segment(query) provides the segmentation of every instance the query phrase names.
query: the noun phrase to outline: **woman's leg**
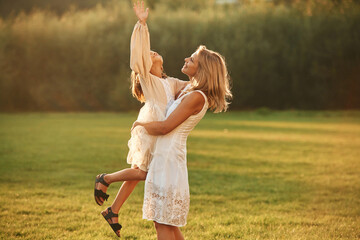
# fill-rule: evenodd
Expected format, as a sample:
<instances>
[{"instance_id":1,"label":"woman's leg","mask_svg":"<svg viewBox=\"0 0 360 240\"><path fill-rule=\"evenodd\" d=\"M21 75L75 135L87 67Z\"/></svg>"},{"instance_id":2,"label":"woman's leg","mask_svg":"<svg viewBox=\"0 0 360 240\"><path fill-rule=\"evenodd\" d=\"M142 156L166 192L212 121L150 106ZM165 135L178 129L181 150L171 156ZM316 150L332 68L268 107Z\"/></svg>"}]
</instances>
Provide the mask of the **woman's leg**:
<instances>
[{"instance_id":1,"label":"woman's leg","mask_svg":"<svg viewBox=\"0 0 360 240\"><path fill-rule=\"evenodd\" d=\"M155 226L157 233L157 239L160 240L175 240L176 238L175 239L174 227L169 225L161 224L154 221Z\"/></svg>"},{"instance_id":2,"label":"woman's leg","mask_svg":"<svg viewBox=\"0 0 360 240\"><path fill-rule=\"evenodd\" d=\"M174 230L175 240L184 240L184 238L181 232L179 227L173 227Z\"/></svg>"}]
</instances>

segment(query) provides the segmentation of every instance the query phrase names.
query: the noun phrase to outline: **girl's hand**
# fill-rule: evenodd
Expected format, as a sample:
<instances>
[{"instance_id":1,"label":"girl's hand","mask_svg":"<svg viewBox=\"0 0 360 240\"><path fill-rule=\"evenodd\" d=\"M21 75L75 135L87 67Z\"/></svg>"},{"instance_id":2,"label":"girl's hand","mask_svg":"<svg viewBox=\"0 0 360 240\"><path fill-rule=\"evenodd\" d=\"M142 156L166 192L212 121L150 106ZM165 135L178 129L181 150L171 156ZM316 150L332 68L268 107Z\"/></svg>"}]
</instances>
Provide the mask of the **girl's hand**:
<instances>
[{"instance_id":1,"label":"girl's hand","mask_svg":"<svg viewBox=\"0 0 360 240\"><path fill-rule=\"evenodd\" d=\"M142 123L135 121L132 126L131 131L137 126L141 126L142 124Z\"/></svg>"},{"instance_id":2,"label":"girl's hand","mask_svg":"<svg viewBox=\"0 0 360 240\"><path fill-rule=\"evenodd\" d=\"M137 3L134 3L134 7L133 8L136 15L141 23L141 24L145 25L147 18L148 18L149 8L146 8L146 10L144 10L144 3L142 0L140 4L139 0Z\"/></svg>"}]
</instances>

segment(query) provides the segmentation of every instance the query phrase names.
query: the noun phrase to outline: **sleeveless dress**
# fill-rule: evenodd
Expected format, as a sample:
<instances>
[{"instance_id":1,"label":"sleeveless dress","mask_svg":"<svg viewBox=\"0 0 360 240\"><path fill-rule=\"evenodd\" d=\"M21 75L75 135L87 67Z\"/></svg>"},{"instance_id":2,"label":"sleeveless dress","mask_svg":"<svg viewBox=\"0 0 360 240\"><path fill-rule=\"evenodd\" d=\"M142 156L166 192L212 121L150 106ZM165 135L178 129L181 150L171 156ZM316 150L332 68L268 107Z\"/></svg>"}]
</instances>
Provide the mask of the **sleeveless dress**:
<instances>
[{"instance_id":1,"label":"sleeveless dress","mask_svg":"<svg viewBox=\"0 0 360 240\"><path fill-rule=\"evenodd\" d=\"M135 73L139 74L139 80L145 99L145 104L140 110L137 121L142 122L160 121L165 119L165 115L168 107L173 103L175 94L188 83L172 77L160 78L150 73L152 63L150 55L150 39L147 25L143 25L138 21L135 26L131 37L130 58L130 67ZM132 130L130 139L128 142L129 151L127 157L127 163L131 164L132 168L137 167L144 171L148 172L148 167L151 159L157 137L149 135L143 126L138 126Z\"/></svg>"},{"instance_id":2,"label":"sleeveless dress","mask_svg":"<svg viewBox=\"0 0 360 240\"><path fill-rule=\"evenodd\" d=\"M151 220L163 224L180 227L185 226L190 203L190 196L188 178L186 152L186 145L187 137L190 132L204 116L208 108L208 103L206 95L199 90L195 90L203 95L205 99L204 105L201 111L195 115L192 115L170 133L166 135L157 137L157 140L154 153L145 182L145 189L143 207L143 219ZM192 93L192 90L178 98L169 108L166 117L167 117L175 110L185 96Z\"/></svg>"}]
</instances>

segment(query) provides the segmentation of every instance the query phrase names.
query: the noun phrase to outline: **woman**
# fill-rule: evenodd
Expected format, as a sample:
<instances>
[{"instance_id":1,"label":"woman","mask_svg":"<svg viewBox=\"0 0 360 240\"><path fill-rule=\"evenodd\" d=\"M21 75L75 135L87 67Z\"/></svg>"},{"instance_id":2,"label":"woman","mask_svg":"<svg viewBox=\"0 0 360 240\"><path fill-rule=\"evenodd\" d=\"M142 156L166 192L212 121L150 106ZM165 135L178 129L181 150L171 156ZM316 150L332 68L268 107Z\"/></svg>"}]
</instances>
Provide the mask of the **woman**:
<instances>
[{"instance_id":1,"label":"woman","mask_svg":"<svg viewBox=\"0 0 360 240\"><path fill-rule=\"evenodd\" d=\"M204 116L208 108L216 112L226 111L229 104L227 100L232 97L230 90L227 68L223 57L219 54L213 51L209 50L204 46L200 46L190 57L185 59L185 63L181 71L189 77L190 82L180 94L174 102L169 108L166 115L166 120L145 123L139 122L134 123L133 128L140 126L144 127L150 135L159 136L157 140L154 153L145 182L145 188L143 208L143 218L154 221L158 239L161 240L184 239L179 227L185 226L188 212L190 199L187 169L186 162L186 143L187 137L190 132Z\"/></svg>"},{"instance_id":2,"label":"woman","mask_svg":"<svg viewBox=\"0 0 360 240\"><path fill-rule=\"evenodd\" d=\"M149 34L146 22L148 15L148 10L144 10L144 3L134 4L134 10L139 20L135 26L131 39L131 53L130 66L133 71L131 75L132 87L132 94L141 102L145 102L139 113L137 120L147 122L164 119L166 111L173 101L175 95L188 83L174 78L167 77L163 71L163 58L157 53L150 50L150 45ZM111 207L103 211L102 214L116 234L120 237L120 230L122 227L118 222L118 212L137 184L141 180L145 180L155 143L156 137L148 135L143 127L139 127L132 130L131 134L131 138L128 143L129 150L127 161L133 168L123 170L110 174L101 174L96 177L94 193L96 203L101 206L109 196L106 192L110 183L121 181L125 181L121 187Z\"/></svg>"}]
</instances>

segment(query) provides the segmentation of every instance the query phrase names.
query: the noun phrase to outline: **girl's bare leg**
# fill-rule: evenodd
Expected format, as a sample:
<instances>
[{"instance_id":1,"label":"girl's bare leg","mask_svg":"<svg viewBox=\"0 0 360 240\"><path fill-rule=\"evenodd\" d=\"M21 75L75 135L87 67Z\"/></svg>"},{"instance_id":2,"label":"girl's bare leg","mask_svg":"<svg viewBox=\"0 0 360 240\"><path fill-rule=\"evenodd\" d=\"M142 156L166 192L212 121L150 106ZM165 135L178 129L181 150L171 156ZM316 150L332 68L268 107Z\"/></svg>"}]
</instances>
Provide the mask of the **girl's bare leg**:
<instances>
[{"instance_id":1,"label":"girl's bare leg","mask_svg":"<svg viewBox=\"0 0 360 240\"><path fill-rule=\"evenodd\" d=\"M124 202L125 202L136 186L139 181L125 181L122 185L118 192L118 193L111 207L112 212L118 214L119 211ZM109 220L109 223L118 223L118 218L116 217L114 217ZM107 209L102 212L108 213L108 211ZM117 234L119 237L120 233L120 229Z\"/></svg>"},{"instance_id":2,"label":"girl's bare leg","mask_svg":"<svg viewBox=\"0 0 360 240\"><path fill-rule=\"evenodd\" d=\"M105 182L109 184L120 181L138 181L145 180L147 173L137 168L128 168L117 172L105 175L104 178ZM107 187L101 183L97 183L96 188L106 193L107 189ZM104 199L100 197L101 201L104 201ZM99 177L100 175L96 176Z\"/></svg>"},{"instance_id":3,"label":"girl's bare leg","mask_svg":"<svg viewBox=\"0 0 360 240\"><path fill-rule=\"evenodd\" d=\"M125 181L120 188L116 197L111 207L112 212L116 214L120 211L120 209L123 204L127 199L134 189L139 181L147 179L146 178L147 173L137 168L128 168L114 173L105 175L104 178L105 182L109 183L109 184L120 181ZM109 223L118 223L118 217L114 217L109 219ZM106 193L107 187L101 184L97 187ZM104 213L108 213L107 209L101 212ZM120 231L118 231L117 235L120 236Z\"/></svg>"},{"instance_id":4,"label":"girl's bare leg","mask_svg":"<svg viewBox=\"0 0 360 240\"><path fill-rule=\"evenodd\" d=\"M103 179L109 183L113 183L113 182L125 180L121 187L120 188L116 197L111 207L111 208L114 213L118 213L123 204L127 199L134 189L138 183L139 181L147 179L146 178L147 172L145 172L137 168L133 169L125 169L105 176ZM106 178L108 175L108 182Z\"/></svg>"},{"instance_id":5,"label":"girl's bare leg","mask_svg":"<svg viewBox=\"0 0 360 240\"><path fill-rule=\"evenodd\" d=\"M128 181L145 180L147 173L143 171L138 168L128 168L117 172L105 175L104 180L108 183L110 184L115 182L124 181Z\"/></svg>"},{"instance_id":6,"label":"girl's bare leg","mask_svg":"<svg viewBox=\"0 0 360 240\"><path fill-rule=\"evenodd\" d=\"M116 213L118 213L124 202L126 201L130 194L131 194L138 183L140 181L125 181L122 185L118 192L118 193L111 207L113 212Z\"/></svg>"}]
</instances>

